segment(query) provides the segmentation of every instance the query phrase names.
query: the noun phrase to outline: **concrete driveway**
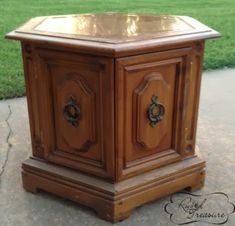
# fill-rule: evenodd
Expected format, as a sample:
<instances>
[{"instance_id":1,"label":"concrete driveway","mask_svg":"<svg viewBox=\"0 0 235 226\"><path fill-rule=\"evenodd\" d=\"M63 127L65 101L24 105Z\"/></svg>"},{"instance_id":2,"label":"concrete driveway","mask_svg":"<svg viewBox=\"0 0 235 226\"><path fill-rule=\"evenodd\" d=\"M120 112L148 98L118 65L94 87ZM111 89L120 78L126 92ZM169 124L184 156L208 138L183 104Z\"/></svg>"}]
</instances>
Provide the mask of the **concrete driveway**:
<instances>
[{"instance_id":1,"label":"concrete driveway","mask_svg":"<svg viewBox=\"0 0 235 226\"><path fill-rule=\"evenodd\" d=\"M26 100L25 98L17 98L4 101L0 101L0 226L48 226L55 225L60 226L64 225L68 226L83 225L112 225L96 217L95 213L90 209L48 193L42 192L35 194L28 193L22 188L21 177L21 163L30 153L31 149ZM235 203L235 95L235 69L208 72L204 73L202 85L199 120L198 124L197 143L203 156L206 160L207 164L207 171L205 187L201 190L194 193L203 195L215 192L222 192L227 194L230 202ZM170 215L164 211L164 207L169 201L171 197L166 197L156 201L135 209L130 218L116 225L146 225L150 226L165 225L177 225L170 220ZM223 225L235 225L235 213L231 213L227 222ZM227 208L225 204L214 201L214 205L220 205L221 211ZM208 223L196 222L189 225L209 225Z\"/></svg>"}]
</instances>

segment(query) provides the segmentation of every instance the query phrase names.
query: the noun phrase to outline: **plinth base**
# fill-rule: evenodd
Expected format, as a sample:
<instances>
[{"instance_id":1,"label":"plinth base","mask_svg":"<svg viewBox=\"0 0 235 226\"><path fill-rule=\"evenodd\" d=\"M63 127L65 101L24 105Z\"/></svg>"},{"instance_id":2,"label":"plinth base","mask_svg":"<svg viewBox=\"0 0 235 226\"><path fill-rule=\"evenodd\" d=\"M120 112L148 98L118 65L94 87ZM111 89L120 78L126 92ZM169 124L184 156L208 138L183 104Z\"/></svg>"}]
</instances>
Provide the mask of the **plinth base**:
<instances>
[{"instance_id":1,"label":"plinth base","mask_svg":"<svg viewBox=\"0 0 235 226\"><path fill-rule=\"evenodd\" d=\"M201 188L204 184L205 172L205 162L197 156L195 156L151 171L117 183L111 183L102 179L46 162L32 158L27 159L22 165L23 171L22 170L23 185L26 190L32 192L37 192L37 189L44 190L58 195L90 207L94 209L101 218L113 222L119 221L127 218L130 214L132 209L143 204L186 188L193 190Z\"/></svg>"}]
</instances>

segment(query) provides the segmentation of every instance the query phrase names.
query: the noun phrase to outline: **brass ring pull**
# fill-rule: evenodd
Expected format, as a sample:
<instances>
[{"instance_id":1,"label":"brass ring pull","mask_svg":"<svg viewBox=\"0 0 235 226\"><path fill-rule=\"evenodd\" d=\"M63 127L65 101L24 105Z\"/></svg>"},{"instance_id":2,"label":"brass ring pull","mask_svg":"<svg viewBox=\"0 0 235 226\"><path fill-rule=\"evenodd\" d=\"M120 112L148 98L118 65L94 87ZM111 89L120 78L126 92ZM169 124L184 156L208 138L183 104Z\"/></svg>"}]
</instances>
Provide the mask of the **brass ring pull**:
<instances>
[{"instance_id":1,"label":"brass ring pull","mask_svg":"<svg viewBox=\"0 0 235 226\"><path fill-rule=\"evenodd\" d=\"M157 123L161 121L162 120L165 113L165 108L162 104L158 102L158 97L154 95L153 95L151 99L151 103L149 107L148 108L147 112L147 116L150 122L151 127L155 127Z\"/></svg>"},{"instance_id":2,"label":"brass ring pull","mask_svg":"<svg viewBox=\"0 0 235 226\"><path fill-rule=\"evenodd\" d=\"M71 96L68 102L65 106L63 110L63 114L66 121L75 127L79 126L78 125L78 122L80 117L80 113L81 113L80 109L76 102L76 100L72 97Z\"/></svg>"}]
</instances>

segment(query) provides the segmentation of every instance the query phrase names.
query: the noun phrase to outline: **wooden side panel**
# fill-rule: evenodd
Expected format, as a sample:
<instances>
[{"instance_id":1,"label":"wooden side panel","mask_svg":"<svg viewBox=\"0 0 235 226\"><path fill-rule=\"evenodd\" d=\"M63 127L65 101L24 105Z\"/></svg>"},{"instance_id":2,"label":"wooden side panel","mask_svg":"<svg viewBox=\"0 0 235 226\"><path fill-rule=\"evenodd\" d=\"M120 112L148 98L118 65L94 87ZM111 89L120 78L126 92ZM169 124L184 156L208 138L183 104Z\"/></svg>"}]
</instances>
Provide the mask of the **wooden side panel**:
<instances>
[{"instance_id":1,"label":"wooden side panel","mask_svg":"<svg viewBox=\"0 0 235 226\"><path fill-rule=\"evenodd\" d=\"M49 161L62 165L112 179L114 170L114 127L113 77L113 59L90 57L84 55L58 51L54 51L35 47L34 57L35 65L30 67L37 71L37 81L34 81L32 87L37 85L37 102L30 99L29 102L35 105L35 112L40 118L39 122L33 119L32 129L39 123L41 135L41 155L34 154ZM76 125L68 120L79 112L79 116ZM74 101L76 108L71 107L71 98Z\"/></svg>"},{"instance_id":2,"label":"wooden side panel","mask_svg":"<svg viewBox=\"0 0 235 226\"><path fill-rule=\"evenodd\" d=\"M38 157L43 158L44 154L44 145L42 141L42 137L41 118L39 111L39 97L40 93L38 81L38 74L34 46L31 45L27 43L22 43L21 48L22 46L22 54L24 66L24 74L26 86L27 101L29 118L30 126L30 130L32 146L32 151L34 156Z\"/></svg>"},{"instance_id":3,"label":"wooden side panel","mask_svg":"<svg viewBox=\"0 0 235 226\"><path fill-rule=\"evenodd\" d=\"M187 82L190 76L190 65L192 53L192 47L187 47L183 48L133 57L121 58L116 61L116 132L117 138L116 145L118 152L118 157L117 166L118 164L117 176L120 180L140 173L184 158L187 154L185 148L185 131L184 129L186 117L188 101L187 93L190 89ZM147 114L151 104L151 100L153 96L157 97L158 101L164 106L165 112L162 120L152 127Z\"/></svg>"},{"instance_id":4,"label":"wooden side panel","mask_svg":"<svg viewBox=\"0 0 235 226\"><path fill-rule=\"evenodd\" d=\"M187 151L186 155L190 155L195 152L196 134L197 125L198 113L199 104L200 92L200 88L202 72L203 55L204 51L204 41L200 41L202 42L197 42L193 44L193 50L194 48L193 54L191 60L191 65L188 79L187 80L187 97L186 104L184 104L188 107L185 109L186 113L185 128L185 148Z\"/></svg>"}]
</instances>

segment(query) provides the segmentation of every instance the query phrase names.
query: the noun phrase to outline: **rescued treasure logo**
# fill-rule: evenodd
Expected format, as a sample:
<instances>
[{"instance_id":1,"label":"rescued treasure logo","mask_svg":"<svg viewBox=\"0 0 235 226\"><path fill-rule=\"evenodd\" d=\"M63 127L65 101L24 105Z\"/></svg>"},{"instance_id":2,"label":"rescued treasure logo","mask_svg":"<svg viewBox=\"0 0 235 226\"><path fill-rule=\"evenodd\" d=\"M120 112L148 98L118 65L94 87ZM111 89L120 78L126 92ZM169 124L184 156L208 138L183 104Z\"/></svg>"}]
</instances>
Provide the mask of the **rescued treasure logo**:
<instances>
[{"instance_id":1,"label":"rescued treasure logo","mask_svg":"<svg viewBox=\"0 0 235 226\"><path fill-rule=\"evenodd\" d=\"M235 206L232 202L231 203L227 194L221 192L217 192L209 194L202 195L198 195L185 192L181 192L174 194L170 197L170 201L164 206L165 213L169 214L171 222L180 225L185 225L191 223L199 222L203 222L218 225L223 225L229 220L229 216L235 212Z\"/></svg>"}]
</instances>

